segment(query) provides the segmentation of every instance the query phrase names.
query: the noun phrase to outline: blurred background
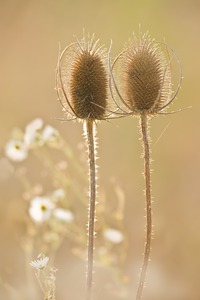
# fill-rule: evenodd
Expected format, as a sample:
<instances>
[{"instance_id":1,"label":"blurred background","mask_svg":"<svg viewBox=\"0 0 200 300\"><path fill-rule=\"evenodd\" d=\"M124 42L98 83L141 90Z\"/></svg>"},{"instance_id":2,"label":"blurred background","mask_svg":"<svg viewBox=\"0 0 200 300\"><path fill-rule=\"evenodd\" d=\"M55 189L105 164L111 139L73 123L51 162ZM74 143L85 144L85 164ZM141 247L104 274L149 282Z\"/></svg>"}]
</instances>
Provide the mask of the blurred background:
<instances>
[{"instance_id":1,"label":"blurred background","mask_svg":"<svg viewBox=\"0 0 200 300\"><path fill-rule=\"evenodd\" d=\"M193 106L176 114L155 117L151 122L151 128L153 168L152 179L154 202L153 206L154 234L148 280L143 298L149 300L200 300L200 194L199 189L200 171L200 137L198 129L200 125L200 103L199 99L200 89L198 70L200 63L200 2L196 0L140 1L126 0L122 1L60 0L0 0L0 99L1 107L0 130L0 186L1 190L0 205L0 238L1 242L0 253L0 291L1 299L26 299L30 297L19 298L12 288L24 293L26 281L24 254L21 246L24 230L20 218L23 208L23 188L14 174L20 163L9 164L5 159L4 147L11 135L13 128L18 127L24 129L29 122L38 117L59 130L77 157L80 151L79 146L82 141L82 124L70 122L63 123L56 119L64 117L55 92L55 69L57 61L59 42L63 48L74 40L73 34L81 39L83 31L93 33L108 48L111 38L113 42L112 55L118 54L133 33L138 33L140 23L142 32L148 31L158 41L165 39L169 46L176 50L182 64L184 79L178 97L171 106L171 110ZM141 158L142 148L139 140L138 119L132 117L109 122L103 122L97 126L99 145L98 153L100 196L103 189L109 199L112 182L117 181L125 196L123 229L128 241L123 269L127 292L125 296L106 293L94 299L134 299L142 257L145 233L144 202L143 162ZM57 269L57 299L81 299L84 291L84 283L85 267L84 262L69 252L64 243L56 253L54 265ZM39 181L38 165L31 161L23 162L23 167L29 169L29 177L36 185ZM108 273L97 269L97 290L102 291L105 283L111 281ZM43 192L49 193L47 184ZM82 211L83 215L87 216L87 211Z\"/></svg>"}]
</instances>

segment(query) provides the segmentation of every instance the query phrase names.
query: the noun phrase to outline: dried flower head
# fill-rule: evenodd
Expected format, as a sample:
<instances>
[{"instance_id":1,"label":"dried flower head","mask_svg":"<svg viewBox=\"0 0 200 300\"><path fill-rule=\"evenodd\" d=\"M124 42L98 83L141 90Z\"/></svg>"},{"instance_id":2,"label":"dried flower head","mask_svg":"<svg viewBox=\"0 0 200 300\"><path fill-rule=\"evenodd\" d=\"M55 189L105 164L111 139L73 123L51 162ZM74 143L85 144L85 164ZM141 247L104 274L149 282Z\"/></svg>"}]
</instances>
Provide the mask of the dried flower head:
<instances>
[{"instance_id":1,"label":"dried flower head","mask_svg":"<svg viewBox=\"0 0 200 300\"><path fill-rule=\"evenodd\" d=\"M148 114L154 114L158 113L168 106L175 98L180 88L182 76L181 66L177 57L173 50L169 50L174 54L170 57L166 46L166 51L161 50L161 45L156 43L148 34L143 34L139 39L135 38L125 50L121 52L115 60L112 67L110 65L111 77L117 94L122 102L122 107L120 107L124 113L137 114L147 113ZM172 93L171 64L172 57L175 57L180 67L180 81L177 89L174 94ZM121 79L121 93L120 93L115 81L112 71L117 61L120 61Z\"/></svg>"},{"instance_id":2,"label":"dried flower head","mask_svg":"<svg viewBox=\"0 0 200 300\"><path fill-rule=\"evenodd\" d=\"M95 40L94 35L91 37L85 37L81 40L76 39L76 42L65 48L61 54L59 55L56 78L56 88L59 101L62 103L64 109L71 117L71 119L92 120L102 120L107 118L108 80L106 58L106 54L105 49L101 46L97 46L99 41L100 40Z\"/></svg>"}]
</instances>

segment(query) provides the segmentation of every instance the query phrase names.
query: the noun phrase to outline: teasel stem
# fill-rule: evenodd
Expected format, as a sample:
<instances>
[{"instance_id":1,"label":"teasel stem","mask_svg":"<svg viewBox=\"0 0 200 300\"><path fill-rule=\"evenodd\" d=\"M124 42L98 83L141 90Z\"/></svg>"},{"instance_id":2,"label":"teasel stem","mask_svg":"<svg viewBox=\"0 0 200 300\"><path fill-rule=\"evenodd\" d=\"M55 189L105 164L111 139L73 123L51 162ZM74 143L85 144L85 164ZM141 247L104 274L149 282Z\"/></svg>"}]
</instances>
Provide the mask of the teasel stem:
<instances>
[{"instance_id":1,"label":"teasel stem","mask_svg":"<svg viewBox=\"0 0 200 300\"><path fill-rule=\"evenodd\" d=\"M94 121L87 119L89 120L85 120L85 128L87 145L88 149L89 169L89 199L88 222L88 248L87 259L86 282L86 300L91 300L92 298L93 275L94 256L95 234L95 220L96 198L96 164L95 141L95 125Z\"/></svg>"},{"instance_id":2,"label":"teasel stem","mask_svg":"<svg viewBox=\"0 0 200 300\"><path fill-rule=\"evenodd\" d=\"M142 295L146 277L148 265L150 257L151 246L152 236L152 207L151 186L151 182L150 161L150 149L148 135L148 117L146 113L145 112L141 114L140 121L141 130L143 147L144 149L144 167L145 187L146 209L146 239L144 251L144 255L143 262L140 275L138 289L137 288L136 300L138 300L142 299Z\"/></svg>"}]
</instances>

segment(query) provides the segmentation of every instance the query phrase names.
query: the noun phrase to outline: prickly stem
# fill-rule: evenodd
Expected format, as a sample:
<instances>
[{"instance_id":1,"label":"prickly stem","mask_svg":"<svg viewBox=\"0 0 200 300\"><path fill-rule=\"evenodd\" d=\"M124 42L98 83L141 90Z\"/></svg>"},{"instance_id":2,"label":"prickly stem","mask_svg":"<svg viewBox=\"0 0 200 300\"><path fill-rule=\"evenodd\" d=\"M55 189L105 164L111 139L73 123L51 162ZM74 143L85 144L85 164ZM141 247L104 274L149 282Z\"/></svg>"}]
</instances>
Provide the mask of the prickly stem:
<instances>
[{"instance_id":1,"label":"prickly stem","mask_svg":"<svg viewBox=\"0 0 200 300\"><path fill-rule=\"evenodd\" d=\"M150 162L150 151L149 147L148 130L148 117L145 113L141 114L140 123L141 128L142 140L144 151L144 167L145 187L146 209L146 240L145 245L143 262L139 280L139 283L137 291L136 300L138 300L142 299L142 295L146 277L147 271L150 255L151 248L152 232L152 208L151 187L151 183Z\"/></svg>"},{"instance_id":2,"label":"prickly stem","mask_svg":"<svg viewBox=\"0 0 200 300\"><path fill-rule=\"evenodd\" d=\"M89 166L89 200L88 223L88 248L87 259L86 282L86 300L91 300L92 298L92 293L94 261L95 227L95 218L96 196L96 166L95 143L95 130L94 126L95 126L94 122L90 120L86 120L85 123L86 135L86 139L88 148Z\"/></svg>"}]
</instances>

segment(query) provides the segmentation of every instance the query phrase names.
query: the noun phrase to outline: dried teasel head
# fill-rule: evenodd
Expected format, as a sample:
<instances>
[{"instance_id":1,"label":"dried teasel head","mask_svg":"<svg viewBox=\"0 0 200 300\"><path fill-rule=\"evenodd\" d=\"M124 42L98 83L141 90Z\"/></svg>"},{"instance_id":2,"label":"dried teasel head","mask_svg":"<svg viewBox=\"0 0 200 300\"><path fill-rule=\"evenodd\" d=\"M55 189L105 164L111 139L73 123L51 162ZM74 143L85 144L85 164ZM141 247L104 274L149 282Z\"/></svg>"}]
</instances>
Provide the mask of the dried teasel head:
<instances>
[{"instance_id":1,"label":"dried teasel head","mask_svg":"<svg viewBox=\"0 0 200 300\"><path fill-rule=\"evenodd\" d=\"M64 109L71 117L71 119L91 120L102 120L108 117L107 111L108 101L108 76L106 50L102 46L98 46L99 40L95 40L94 35L91 38L89 35L81 40L76 39L74 43L65 48L62 53L59 54L56 76L56 87L58 98L62 104Z\"/></svg>"},{"instance_id":2,"label":"dried teasel head","mask_svg":"<svg viewBox=\"0 0 200 300\"><path fill-rule=\"evenodd\" d=\"M113 84L116 92L122 103L122 107L115 101L115 102L124 114L140 114L145 113L149 115L159 113L171 103L177 95L180 88L182 77L181 65L180 64L177 56L173 50L164 45L163 45L166 51L162 50L160 45L154 42L147 33L139 38L140 39L135 38L125 50L120 53L113 63L113 65L110 64L111 81ZM180 72L180 79L178 87L175 93L172 92L171 65L171 61L174 56L178 63ZM120 62L120 68L121 77L120 79L121 84L120 92L113 75L113 70L115 67L117 62ZM112 85L110 82L112 96L114 94ZM172 54L170 58L168 48Z\"/></svg>"}]
</instances>

